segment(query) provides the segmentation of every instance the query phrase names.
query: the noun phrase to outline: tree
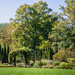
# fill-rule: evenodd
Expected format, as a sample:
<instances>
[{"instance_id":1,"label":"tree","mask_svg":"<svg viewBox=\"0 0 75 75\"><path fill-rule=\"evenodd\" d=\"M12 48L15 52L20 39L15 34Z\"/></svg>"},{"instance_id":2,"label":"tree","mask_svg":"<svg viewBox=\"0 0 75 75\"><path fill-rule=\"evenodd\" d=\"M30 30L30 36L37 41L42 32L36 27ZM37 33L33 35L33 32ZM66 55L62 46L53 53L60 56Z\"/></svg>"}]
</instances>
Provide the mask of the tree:
<instances>
[{"instance_id":1,"label":"tree","mask_svg":"<svg viewBox=\"0 0 75 75\"><path fill-rule=\"evenodd\" d=\"M6 55L6 44L4 42L4 56L3 57L4 59L3 63L6 63L7 62Z\"/></svg>"},{"instance_id":2,"label":"tree","mask_svg":"<svg viewBox=\"0 0 75 75\"><path fill-rule=\"evenodd\" d=\"M16 13L16 17L14 21L14 23L15 29L13 33L14 37L21 47L26 46L24 47L28 47L34 50L34 60L35 62L37 52L36 52L39 48L40 42L43 40L48 40L48 34L51 30L53 22L57 20L57 17L52 17L54 16L49 13L53 10L47 7L49 6L45 3L47 2L40 1L37 3L35 3L32 5L31 6L26 4L22 5L17 9Z\"/></svg>"},{"instance_id":3,"label":"tree","mask_svg":"<svg viewBox=\"0 0 75 75\"><path fill-rule=\"evenodd\" d=\"M61 8L60 9L64 12L61 14L62 18L62 19L64 23L63 25L66 25L64 24L74 26L75 24L75 4L74 0L65 0L65 3L68 5L66 7L62 6L60 6ZM64 15L66 18L63 18Z\"/></svg>"},{"instance_id":4,"label":"tree","mask_svg":"<svg viewBox=\"0 0 75 75\"><path fill-rule=\"evenodd\" d=\"M0 45L0 62L1 60L1 43Z\"/></svg>"},{"instance_id":5,"label":"tree","mask_svg":"<svg viewBox=\"0 0 75 75\"><path fill-rule=\"evenodd\" d=\"M3 64L4 62L4 49L2 47L1 51L2 55L1 53L2 58L1 59Z\"/></svg>"},{"instance_id":6,"label":"tree","mask_svg":"<svg viewBox=\"0 0 75 75\"><path fill-rule=\"evenodd\" d=\"M66 50L70 50L68 49L72 50L75 49L75 29L74 31L75 27L74 28L75 24L75 2L74 4L73 0L65 0L65 3L68 5L66 7L62 6L61 7L62 11L63 9L63 13L61 13L61 19L59 23L59 19L57 22L56 20L56 23L53 29L51 36L49 34L49 38L52 39L52 46L54 47L52 47L55 53L58 51L63 49L64 48ZM63 17L64 16L66 17Z\"/></svg>"},{"instance_id":7,"label":"tree","mask_svg":"<svg viewBox=\"0 0 75 75\"><path fill-rule=\"evenodd\" d=\"M40 51L40 53L38 53L42 55L41 58L51 60L49 59L53 59L52 58L53 53L51 47L51 42L48 41L50 40L44 41L46 40L43 40L39 47ZM39 56L40 56L41 55L39 55Z\"/></svg>"},{"instance_id":8,"label":"tree","mask_svg":"<svg viewBox=\"0 0 75 75\"><path fill-rule=\"evenodd\" d=\"M7 62L8 64L8 60L9 50L9 45L7 45L7 49L6 56Z\"/></svg>"}]
</instances>

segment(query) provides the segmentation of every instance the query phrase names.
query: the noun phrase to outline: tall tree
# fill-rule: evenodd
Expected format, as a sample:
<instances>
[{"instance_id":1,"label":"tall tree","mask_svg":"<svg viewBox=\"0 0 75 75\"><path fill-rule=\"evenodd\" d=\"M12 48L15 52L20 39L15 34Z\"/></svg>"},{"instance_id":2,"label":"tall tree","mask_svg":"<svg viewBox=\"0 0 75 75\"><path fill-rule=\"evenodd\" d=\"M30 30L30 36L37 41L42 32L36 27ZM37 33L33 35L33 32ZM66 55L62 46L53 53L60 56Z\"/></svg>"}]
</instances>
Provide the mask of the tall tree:
<instances>
[{"instance_id":1,"label":"tall tree","mask_svg":"<svg viewBox=\"0 0 75 75\"><path fill-rule=\"evenodd\" d=\"M7 49L6 56L7 62L8 64L8 60L9 50L9 45L7 45Z\"/></svg>"},{"instance_id":2,"label":"tall tree","mask_svg":"<svg viewBox=\"0 0 75 75\"><path fill-rule=\"evenodd\" d=\"M37 3L35 3L32 5L31 6L26 4L22 5L17 9L16 13L16 17L14 21L15 30L14 31L14 36L16 37L14 37L21 47L22 46L23 46L31 48L34 50L34 61L36 58L36 51L38 50L38 46L39 46L41 41L44 40L48 40L48 34L51 30L53 22L58 19L49 13L53 10L47 7L49 6L45 3L47 2L40 1Z\"/></svg>"},{"instance_id":3,"label":"tall tree","mask_svg":"<svg viewBox=\"0 0 75 75\"><path fill-rule=\"evenodd\" d=\"M4 63L8 62L7 61L6 56L6 44L4 42Z\"/></svg>"},{"instance_id":4,"label":"tall tree","mask_svg":"<svg viewBox=\"0 0 75 75\"><path fill-rule=\"evenodd\" d=\"M0 62L1 60L1 43L0 45Z\"/></svg>"},{"instance_id":5,"label":"tall tree","mask_svg":"<svg viewBox=\"0 0 75 75\"><path fill-rule=\"evenodd\" d=\"M54 26L51 36L49 34L49 38L53 39L52 40L52 46L54 47L52 47L54 51L55 52L56 52L64 48L67 50L72 49L70 50L75 49L75 31L74 33L75 29L74 31L75 27L75 2L72 1L74 0L65 0L65 3L68 5L65 7L63 6L62 5L60 9L64 11L61 13L61 18L60 23L58 20Z\"/></svg>"}]
</instances>

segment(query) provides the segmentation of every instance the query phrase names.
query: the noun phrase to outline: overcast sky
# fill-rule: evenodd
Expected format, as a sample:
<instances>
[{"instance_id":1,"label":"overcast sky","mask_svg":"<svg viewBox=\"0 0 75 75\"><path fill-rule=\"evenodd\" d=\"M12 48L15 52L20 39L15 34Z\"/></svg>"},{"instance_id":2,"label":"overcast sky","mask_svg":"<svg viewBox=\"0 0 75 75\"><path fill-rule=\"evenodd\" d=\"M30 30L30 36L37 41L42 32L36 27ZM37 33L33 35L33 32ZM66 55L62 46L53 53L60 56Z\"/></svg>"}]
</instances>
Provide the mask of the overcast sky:
<instances>
[{"instance_id":1,"label":"overcast sky","mask_svg":"<svg viewBox=\"0 0 75 75\"><path fill-rule=\"evenodd\" d=\"M0 0L0 23L10 22L9 19L11 18L15 18L15 16L17 8L19 8L20 5L27 4L31 5L39 1L40 0ZM64 1L66 0L42 0L47 3L49 8L53 9L53 12L58 12L59 13L60 12L59 8L61 7L58 5L66 6L66 5Z\"/></svg>"}]
</instances>

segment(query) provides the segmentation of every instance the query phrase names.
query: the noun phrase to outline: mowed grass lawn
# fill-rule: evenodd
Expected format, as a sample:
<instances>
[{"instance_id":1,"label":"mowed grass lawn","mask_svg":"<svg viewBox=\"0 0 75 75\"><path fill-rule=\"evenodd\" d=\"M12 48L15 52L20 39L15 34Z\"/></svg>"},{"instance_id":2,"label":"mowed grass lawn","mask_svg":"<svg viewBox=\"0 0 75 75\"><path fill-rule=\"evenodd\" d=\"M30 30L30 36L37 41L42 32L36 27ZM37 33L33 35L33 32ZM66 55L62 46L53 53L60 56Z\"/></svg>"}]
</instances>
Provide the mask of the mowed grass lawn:
<instances>
[{"instance_id":1,"label":"mowed grass lawn","mask_svg":"<svg viewBox=\"0 0 75 75\"><path fill-rule=\"evenodd\" d=\"M0 68L0 75L75 75L75 70L65 69L47 69L33 68Z\"/></svg>"}]
</instances>

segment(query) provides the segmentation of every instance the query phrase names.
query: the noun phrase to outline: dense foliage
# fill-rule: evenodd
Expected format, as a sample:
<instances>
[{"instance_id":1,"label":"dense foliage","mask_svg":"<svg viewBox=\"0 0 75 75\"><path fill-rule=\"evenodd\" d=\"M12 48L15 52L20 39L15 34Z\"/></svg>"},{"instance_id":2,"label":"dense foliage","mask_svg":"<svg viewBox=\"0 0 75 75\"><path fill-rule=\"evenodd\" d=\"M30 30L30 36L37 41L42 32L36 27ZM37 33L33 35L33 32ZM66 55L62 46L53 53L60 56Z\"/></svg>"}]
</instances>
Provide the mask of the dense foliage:
<instances>
[{"instance_id":1,"label":"dense foliage","mask_svg":"<svg viewBox=\"0 0 75 75\"><path fill-rule=\"evenodd\" d=\"M2 63L6 63L10 62L11 65L14 61L14 65L16 66L16 62L18 62L19 60L20 63L25 62L26 66L27 65L31 64L28 62L32 61L33 62L34 60L34 66L38 64L40 65L44 65L43 64L41 60L41 59L50 60L58 60L64 62L62 61L67 61L68 58L75 58L75 2L72 1L74 0L65 0L65 2L67 5L66 7L62 6L60 6L60 8L62 11L62 13L58 14L57 13L53 13L51 8L48 8L48 6L46 2L43 2L42 0L37 3L35 3L32 5L25 4L20 6L17 10L16 13L14 21L11 17L10 21L11 20L10 24L8 23L1 23L0 26L0 60ZM35 61L38 60L37 62ZM60 63L55 63L58 64ZM25 61L22 61L23 60ZM41 62L38 62L39 61Z\"/></svg>"}]
</instances>

